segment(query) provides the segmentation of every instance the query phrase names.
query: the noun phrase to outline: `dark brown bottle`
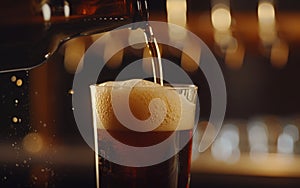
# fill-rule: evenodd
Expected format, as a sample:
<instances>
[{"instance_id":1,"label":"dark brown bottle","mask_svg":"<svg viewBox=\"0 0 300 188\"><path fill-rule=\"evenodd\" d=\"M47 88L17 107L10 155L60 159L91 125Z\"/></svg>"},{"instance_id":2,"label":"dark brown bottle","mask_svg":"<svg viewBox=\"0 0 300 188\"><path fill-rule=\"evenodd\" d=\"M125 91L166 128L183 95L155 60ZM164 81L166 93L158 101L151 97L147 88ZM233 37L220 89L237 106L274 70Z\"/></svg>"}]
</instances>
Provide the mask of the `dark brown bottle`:
<instances>
[{"instance_id":1,"label":"dark brown bottle","mask_svg":"<svg viewBox=\"0 0 300 188\"><path fill-rule=\"evenodd\" d=\"M85 35L107 31L126 24L147 19L146 0L50 0L46 1L40 0L16 0L14 1L6 1L2 3L0 10L0 54L2 61L0 68L0 72L5 72L17 69L24 69L35 66L43 62L50 55L54 53L62 42L78 35Z\"/></svg>"}]
</instances>

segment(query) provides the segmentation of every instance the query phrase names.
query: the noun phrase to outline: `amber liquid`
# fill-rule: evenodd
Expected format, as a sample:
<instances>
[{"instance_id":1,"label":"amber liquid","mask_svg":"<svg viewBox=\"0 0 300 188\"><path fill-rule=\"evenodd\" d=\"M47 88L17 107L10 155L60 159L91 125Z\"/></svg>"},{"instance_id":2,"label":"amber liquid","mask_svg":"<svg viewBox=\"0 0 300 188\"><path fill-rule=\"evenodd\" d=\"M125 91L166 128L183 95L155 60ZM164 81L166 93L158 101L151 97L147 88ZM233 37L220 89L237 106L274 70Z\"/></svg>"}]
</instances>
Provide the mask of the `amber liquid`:
<instances>
[{"instance_id":1,"label":"amber liquid","mask_svg":"<svg viewBox=\"0 0 300 188\"><path fill-rule=\"evenodd\" d=\"M130 167L116 164L108 160L109 156L103 157L99 156L99 180L100 188L140 188L185 188L189 187L191 157L192 143L192 139L190 139L186 145L177 153L167 160L155 165L144 167ZM127 135L125 131L115 131L115 135L122 135L119 140L125 140L121 138L131 138L129 142L134 145L149 145L156 142L155 139L160 140L169 136L173 132L155 132L137 133L139 139L135 139L133 133ZM179 147L182 141L192 136L192 130L181 130L174 133L176 134L173 140L171 140L166 151L175 149L172 147ZM98 129L98 143L99 151L112 150L117 155L119 148L114 147L114 145L110 144L105 137L102 130Z\"/></svg>"}]
</instances>

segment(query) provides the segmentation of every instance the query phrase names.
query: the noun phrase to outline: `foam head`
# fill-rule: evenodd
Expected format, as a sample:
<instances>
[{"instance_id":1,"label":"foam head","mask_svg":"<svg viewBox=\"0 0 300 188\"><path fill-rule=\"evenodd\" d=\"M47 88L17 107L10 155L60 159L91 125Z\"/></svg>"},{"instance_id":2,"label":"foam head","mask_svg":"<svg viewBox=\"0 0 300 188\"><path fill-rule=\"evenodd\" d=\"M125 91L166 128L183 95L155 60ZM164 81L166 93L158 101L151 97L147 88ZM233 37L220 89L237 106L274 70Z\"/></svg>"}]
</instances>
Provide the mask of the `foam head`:
<instances>
[{"instance_id":1,"label":"foam head","mask_svg":"<svg viewBox=\"0 0 300 188\"><path fill-rule=\"evenodd\" d=\"M112 91L116 97L114 97L114 104L117 104L117 108L123 108L125 100L128 100L126 93L129 92L129 104L130 110L133 116L138 119L144 121L148 119L152 122L156 123L155 118L163 118L163 121L153 131L168 131L192 129L194 124L195 106L192 102L188 101L185 97L176 92L173 88L160 85L149 81L133 79L135 80L107 82L97 85L93 91L92 89L92 95L95 99L94 105L99 121L97 128L109 130L130 131L127 127L121 124L115 114L112 103ZM153 105L150 113L149 106L153 99L160 99L165 105ZM160 113L165 110L166 113ZM159 117L163 115L165 117Z\"/></svg>"}]
</instances>

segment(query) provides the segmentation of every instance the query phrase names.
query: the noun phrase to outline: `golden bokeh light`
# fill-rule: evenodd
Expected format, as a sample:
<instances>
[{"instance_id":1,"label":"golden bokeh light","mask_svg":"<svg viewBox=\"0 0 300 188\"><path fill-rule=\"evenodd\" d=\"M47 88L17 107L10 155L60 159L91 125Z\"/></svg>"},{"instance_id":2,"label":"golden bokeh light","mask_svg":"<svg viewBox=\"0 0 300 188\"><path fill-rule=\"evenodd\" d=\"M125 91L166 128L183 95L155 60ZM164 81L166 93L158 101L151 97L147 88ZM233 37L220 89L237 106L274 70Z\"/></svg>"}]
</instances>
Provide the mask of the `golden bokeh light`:
<instances>
[{"instance_id":1,"label":"golden bokeh light","mask_svg":"<svg viewBox=\"0 0 300 188\"><path fill-rule=\"evenodd\" d=\"M275 41L277 38L277 33L275 25L276 25L275 18L275 12L274 5L270 2L265 1L261 1L258 6L257 13L258 17L259 29L259 35L264 45L270 45L275 42Z\"/></svg>"},{"instance_id":2,"label":"golden bokeh light","mask_svg":"<svg viewBox=\"0 0 300 188\"><path fill-rule=\"evenodd\" d=\"M78 68L81 68L82 65L80 64L79 63L85 52L85 43L83 39L78 38L70 40L66 43L64 61L64 66L67 72L74 74ZM79 65L80 67L78 67Z\"/></svg>"},{"instance_id":3,"label":"golden bokeh light","mask_svg":"<svg viewBox=\"0 0 300 188\"><path fill-rule=\"evenodd\" d=\"M12 76L11 78L11 82L16 82L17 79L16 76Z\"/></svg>"},{"instance_id":4,"label":"golden bokeh light","mask_svg":"<svg viewBox=\"0 0 300 188\"><path fill-rule=\"evenodd\" d=\"M187 11L187 5L186 0L167 0L166 4L167 10L167 15L168 23L174 24L179 26L183 27L183 28L171 26L169 26L168 31L169 36L170 40L174 42L175 41L179 43L183 43L184 39L185 40L187 33L185 29L184 28L186 26L187 20L187 15L186 17Z\"/></svg>"},{"instance_id":5,"label":"golden bokeh light","mask_svg":"<svg viewBox=\"0 0 300 188\"><path fill-rule=\"evenodd\" d=\"M23 142L23 146L24 150L30 153L37 153L41 151L43 147L43 140L39 133L31 133L27 134L24 138L22 144Z\"/></svg>"},{"instance_id":6,"label":"golden bokeh light","mask_svg":"<svg viewBox=\"0 0 300 188\"><path fill-rule=\"evenodd\" d=\"M274 5L270 2L263 1L259 3L258 8L258 12L257 12L260 25L265 26L269 26L274 24L275 22L275 14Z\"/></svg>"},{"instance_id":7,"label":"golden bokeh light","mask_svg":"<svg viewBox=\"0 0 300 188\"><path fill-rule=\"evenodd\" d=\"M227 5L223 4L219 3L221 4L216 4L212 9L211 18L212 24L215 29L219 31L225 31L229 29L231 25L231 16L229 8Z\"/></svg>"},{"instance_id":8,"label":"golden bokeh light","mask_svg":"<svg viewBox=\"0 0 300 188\"><path fill-rule=\"evenodd\" d=\"M13 123L17 123L18 122L18 118L16 117L12 117L12 121Z\"/></svg>"},{"instance_id":9,"label":"golden bokeh light","mask_svg":"<svg viewBox=\"0 0 300 188\"><path fill-rule=\"evenodd\" d=\"M187 19L187 15L186 17L187 11L187 4L186 0L167 0L166 2L167 14L167 18L169 23L172 23L183 27L186 25Z\"/></svg>"},{"instance_id":10,"label":"golden bokeh light","mask_svg":"<svg viewBox=\"0 0 300 188\"><path fill-rule=\"evenodd\" d=\"M16 84L18 87L22 86L23 83L22 79L18 79L16 82Z\"/></svg>"},{"instance_id":11,"label":"golden bokeh light","mask_svg":"<svg viewBox=\"0 0 300 188\"><path fill-rule=\"evenodd\" d=\"M183 52L181 56L181 66L185 71L190 72L194 72L198 70L200 61L201 53L201 46L194 41L189 40L189 42L186 42L183 48ZM186 55L189 54L193 57L196 59L192 59L190 56Z\"/></svg>"},{"instance_id":12,"label":"golden bokeh light","mask_svg":"<svg viewBox=\"0 0 300 188\"><path fill-rule=\"evenodd\" d=\"M74 90L72 89L71 89L67 92L71 95L75 94L74 93Z\"/></svg>"}]
</instances>

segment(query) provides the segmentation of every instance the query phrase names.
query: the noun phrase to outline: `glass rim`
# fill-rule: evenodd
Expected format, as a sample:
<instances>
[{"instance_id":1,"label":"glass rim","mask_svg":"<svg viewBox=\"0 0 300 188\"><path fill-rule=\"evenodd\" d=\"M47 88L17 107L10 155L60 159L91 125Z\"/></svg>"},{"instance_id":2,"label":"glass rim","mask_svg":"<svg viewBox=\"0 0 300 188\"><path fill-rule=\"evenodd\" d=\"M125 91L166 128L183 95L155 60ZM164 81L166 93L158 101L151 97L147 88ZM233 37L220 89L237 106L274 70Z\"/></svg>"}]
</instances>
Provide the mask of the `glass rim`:
<instances>
[{"instance_id":1,"label":"glass rim","mask_svg":"<svg viewBox=\"0 0 300 188\"><path fill-rule=\"evenodd\" d=\"M197 90L198 88L198 86L193 84L165 84L162 86L166 86L165 89L175 90L179 90L182 89L182 90L186 89L190 89ZM91 88L101 88L118 87L127 88L131 88L131 86L121 85L123 86L106 85L101 85L102 83L98 84L92 84L88 86ZM134 86L132 87L143 88L154 88L156 87L145 85L141 86Z\"/></svg>"}]
</instances>

